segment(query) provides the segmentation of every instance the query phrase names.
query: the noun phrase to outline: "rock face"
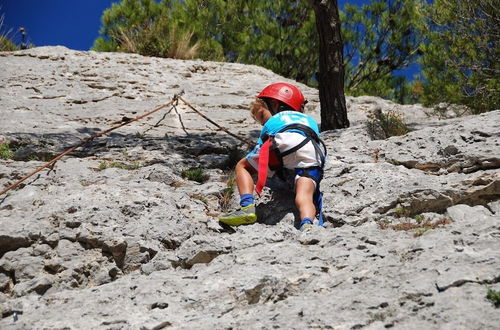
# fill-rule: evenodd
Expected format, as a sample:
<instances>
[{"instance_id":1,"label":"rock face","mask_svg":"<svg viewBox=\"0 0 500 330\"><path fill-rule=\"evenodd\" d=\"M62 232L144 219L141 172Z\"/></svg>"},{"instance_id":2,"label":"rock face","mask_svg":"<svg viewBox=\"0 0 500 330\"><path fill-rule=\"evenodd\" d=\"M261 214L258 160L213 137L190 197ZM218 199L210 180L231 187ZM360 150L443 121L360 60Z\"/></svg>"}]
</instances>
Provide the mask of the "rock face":
<instances>
[{"instance_id":1,"label":"rock face","mask_svg":"<svg viewBox=\"0 0 500 330\"><path fill-rule=\"evenodd\" d=\"M237 193L231 190L230 167L249 147L209 123L180 100L177 104L95 140L24 182L20 187L0 197L0 329L50 328L147 329L249 328L320 329L398 328L405 329L499 329L500 312L486 296L488 289L500 291L500 110L476 116L445 119L433 117L431 110L417 105L403 106L373 97L347 98L351 128L322 133L330 157L323 182L325 226L303 234L296 229L297 218L289 185L272 179L257 207L259 224L231 228L219 225L217 215L237 204ZM0 54L0 140L9 142L14 155L0 161L0 187L6 187L81 140L170 101L173 95L184 91L183 98L214 121L244 139L255 140L261 127L248 116L247 106L255 95L269 83L287 80L267 70L248 65L150 58L129 54L78 52L59 47L45 47ZM414 130L406 135L382 140L371 140L363 124L369 111L399 111ZM299 84L309 102L306 112L319 119L318 91ZM203 168L209 180L193 181L186 169Z\"/></svg>"}]
</instances>

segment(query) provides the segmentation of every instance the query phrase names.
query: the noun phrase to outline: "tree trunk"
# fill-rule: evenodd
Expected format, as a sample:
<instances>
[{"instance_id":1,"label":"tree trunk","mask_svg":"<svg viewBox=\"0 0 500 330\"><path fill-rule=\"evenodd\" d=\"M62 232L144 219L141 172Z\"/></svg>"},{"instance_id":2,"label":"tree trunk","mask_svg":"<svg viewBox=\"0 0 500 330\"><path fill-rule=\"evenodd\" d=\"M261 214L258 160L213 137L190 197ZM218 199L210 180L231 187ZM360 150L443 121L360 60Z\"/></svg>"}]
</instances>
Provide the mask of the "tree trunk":
<instances>
[{"instance_id":1,"label":"tree trunk","mask_svg":"<svg viewBox=\"0 0 500 330\"><path fill-rule=\"evenodd\" d=\"M349 121L347 117L347 111L344 90L343 44L340 28L341 28L339 16L337 0L308 0L312 5L315 12L316 21L316 25L319 36L320 53L319 58L319 72L317 76L319 84L319 93L321 108L321 131L349 127Z\"/></svg>"}]
</instances>

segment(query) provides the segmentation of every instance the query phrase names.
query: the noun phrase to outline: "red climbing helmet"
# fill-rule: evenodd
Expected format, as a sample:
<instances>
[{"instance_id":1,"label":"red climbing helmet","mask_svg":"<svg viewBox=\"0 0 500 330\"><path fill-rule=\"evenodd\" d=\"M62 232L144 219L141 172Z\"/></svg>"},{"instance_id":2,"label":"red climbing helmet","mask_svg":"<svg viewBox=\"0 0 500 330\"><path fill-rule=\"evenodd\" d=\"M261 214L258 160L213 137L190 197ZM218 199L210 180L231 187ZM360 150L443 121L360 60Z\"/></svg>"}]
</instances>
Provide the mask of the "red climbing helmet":
<instances>
[{"instance_id":1,"label":"red climbing helmet","mask_svg":"<svg viewBox=\"0 0 500 330\"><path fill-rule=\"evenodd\" d=\"M259 93L258 98L268 98L275 99L289 106L295 110L303 113L303 107L306 102L304 97L300 90L295 86L287 83L279 82L270 85L266 87Z\"/></svg>"}]
</instances>

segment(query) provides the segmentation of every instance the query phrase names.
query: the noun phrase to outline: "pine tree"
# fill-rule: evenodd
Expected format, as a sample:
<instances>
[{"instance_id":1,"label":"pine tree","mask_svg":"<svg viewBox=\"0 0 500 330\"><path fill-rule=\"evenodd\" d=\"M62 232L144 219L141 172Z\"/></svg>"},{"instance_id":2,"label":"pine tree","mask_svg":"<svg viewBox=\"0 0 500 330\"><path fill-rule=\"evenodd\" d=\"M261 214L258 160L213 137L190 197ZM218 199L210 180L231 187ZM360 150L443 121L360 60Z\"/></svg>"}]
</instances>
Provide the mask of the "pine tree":
<instances>
[{"instance_id":1,"label":"pine tree","mask_svg":"<svg viewBox=\"0 0 500 330\"><path fill-rule=\"evenodd\" d=\"M426 105L430 105L441 102L464 104L473 109L477 113L500 108L500 66L499 57L500 23L498 7L498 2L494 0L435 0L427 12L428 21L425 32L427 39L423 49L424 53L421 60L425 79L423 100Z\"/></svg>"},{"instance_id":2,"label":"pine tree","mask_svg":"<svg viewBox=\"0 0 500 330\"><path fill-rule=\"evenodd\" d=\"M250 30L254 33L247 34L238 46L237 53L237 60L244 63L251 63L265 67L279 74L304 83L310 82L317 70L317 51L318 39L315 27L314 13L305 1L298 0L279 0L275 1L254 1L255 8L249 16L250 20Z\"/></svg>"},{"instance_id":3,"label":"pine tree","mask_svg":"<svg viewBox=\"0 0 500 330\"><path fill-rule=\"evenodd\" d=\"M113 3L111 8L104 11L102 18L102 26L100 30L100 37L95 40L93 50L100 51L120 51L137 53L148 56L169 57L183 59L193 58L199 56L199 51L207 48L207 42L194 39L194 31L176 24L172 18L175 14L175 10L179 8L179 2L174 0L164 0L160 2L152 0L123 0L119 3ZM213 56L206 59L213 59Z\"/></svg>"},{"instance_id":4,"label":"pine tree","mask_svg":"<svg viewBox=\"0 0 500 330\"><path fill-rule=\"evenodd\" d=\"M421 24L421 4L419 0L396 0L382 1L378 0L365 4L361 7L354 5L347 4L341 14L343 41L344 39L344 61L346 74L345 79L346 92L354 96L363 94L380 96L385 98L398 99L401 103L408 99L404 96L409 87L403 76L397 74L396 72L415 62L419 54L419 48L422 36L419 28Z\"/></svg>"},{"instance_id":5,"label":"pine tree","mask_svg":"<svg viewBox=\"0 0 500 330\"><path fill-rule=\"evenodd\" d=\"M347 110L344 92L343 42L341 35L341 26L337 1L335 0L326 1L322 0L309 0L314 10L316 18L316 25L319 38L319 70L318 74L319 86L319 92L321 107L321 130L327 130L336 129L349 127L350 123L347 117Z\"/></svg>"},{"instance_id":6,"label":"pine tree","mask_svg":"<svg viewBox=\"0 0 500 330\"><path fill-rule=\"evenodd\" d=\"M147 39L145 35L150 34L149 39L154 36L152 32L160 19L162 14L162 10L160 4L153 0L124 0L120 3L113 3L111 8L105 10L102 16L102 26L99 32L101 36L94 43L93 49L97 51L126 51L142 53L154 43ZM165 50L155 49L160 53ZM161 48L160 45L155 48Z\"/></svg>"}]
</instances>

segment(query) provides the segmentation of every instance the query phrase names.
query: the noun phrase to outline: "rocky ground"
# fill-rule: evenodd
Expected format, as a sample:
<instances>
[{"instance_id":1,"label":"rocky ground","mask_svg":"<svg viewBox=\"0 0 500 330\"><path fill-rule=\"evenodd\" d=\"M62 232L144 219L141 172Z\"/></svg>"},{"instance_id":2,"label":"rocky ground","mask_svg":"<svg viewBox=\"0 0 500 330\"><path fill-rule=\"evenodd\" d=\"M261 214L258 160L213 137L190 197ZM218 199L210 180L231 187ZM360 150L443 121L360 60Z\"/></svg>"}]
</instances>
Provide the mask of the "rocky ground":
<instances>
[{"instance_id":1,"label":"rocky ground","mask_svg":"<svg viewBox=\"0 0 500 330\"><path fill-rule=\"evenodd\" d=\"M266 190L257 207L259 223L233 228L220 225L216 216L237 204L237 196L231 189L231 166L249 147L211 124L181 101L144 119L125 126L91 142L0 197L0 329L90 329L207 329L300 329L309 328L332 329L499 329L500 311L487 296L488 290L500 292L500 110L476 116L455 117L452 110L439 115L418 105L403 106L374 97L347 98L351 128L322 132L330 158L322 185L326 226L304 234L295 229L297 219L289 186L276 180L269 183L275 190ZM98 132L164 104L183 91L183 98L212 120L243 139L255 140L260 128L248 115L247 106L255 95L269 83L288 80L260 67L237 64L150 58L130 54L79 52L60 47L46 47L0 54L0 141L8 142L13 155L0 161L0 187L6 187L67 149ZM373 141L365 127L368 113L397 111L413 130L404 136ZM319 120L319 103L317 90L298 84L310 101L305 111ZM206 177L204 182L193 181L187 170L201 168Z\"/></svg>"}]
</instances>

